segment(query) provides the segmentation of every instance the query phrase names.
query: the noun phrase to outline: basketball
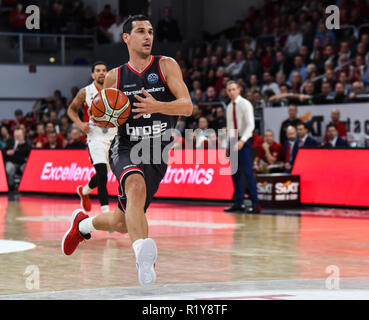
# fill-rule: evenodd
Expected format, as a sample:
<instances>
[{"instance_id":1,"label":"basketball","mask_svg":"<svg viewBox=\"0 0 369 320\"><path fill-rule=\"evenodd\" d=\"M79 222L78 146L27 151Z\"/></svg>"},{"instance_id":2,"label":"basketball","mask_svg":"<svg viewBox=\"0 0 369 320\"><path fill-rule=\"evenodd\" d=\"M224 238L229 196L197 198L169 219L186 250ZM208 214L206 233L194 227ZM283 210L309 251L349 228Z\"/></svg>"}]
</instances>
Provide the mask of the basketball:
<instances>
[{"instance_id":1,"label":"basketball","mask_svg":"<svg viewBox=\"0 0 369 320\"><path fill-rule=\"evenodd\" d=\"M113 88L106 88L97 93L93 100L91 104L91 114L94 118L94 121L101 127L108 128L117 127L125 123L129 116L131 108L129 100L127 96L121 91L117 89Z\"/></svg>"}]
</instances>

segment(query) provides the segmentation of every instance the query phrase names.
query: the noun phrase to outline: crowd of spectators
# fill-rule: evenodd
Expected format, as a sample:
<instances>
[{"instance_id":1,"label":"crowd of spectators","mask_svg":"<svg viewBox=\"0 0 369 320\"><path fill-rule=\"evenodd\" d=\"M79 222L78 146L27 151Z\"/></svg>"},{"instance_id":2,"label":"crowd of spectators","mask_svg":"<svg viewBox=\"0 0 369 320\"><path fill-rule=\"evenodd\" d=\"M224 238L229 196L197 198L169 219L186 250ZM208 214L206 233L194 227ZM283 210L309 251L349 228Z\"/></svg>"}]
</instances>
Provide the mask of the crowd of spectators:
<instances>
[{"instance_id":1,"label":"crowd of spectators","mask_svg":"<svg viewBox=\"0 0 369 320\"><path fill-rule=\"evenodd\" d=\"M40 100L35 107L33 111L24 114L20 108L14 111L14 119L5 119L1 121L0 147L5 165L8 180L9 188L14 190L15 184L15 177L22 174L30 152L33 149L86 149L86 138L77 126L72 123L66 113L68 105L78 89L74 87L71 91L71 97L68 99L62 96L60 90L55 90L54 95Z\"/></svg>"},{"instance_id":2,"label":"crowd of spectators","mask_svg":"<svg viewBox=\"0 0 369 320\"><path fill-rule=\"evenodd\" d=\"M86 5L82 0L70 0L64 1L60 0L46 1L41 0L25 1L6 0L5 4L11 9L8 15L8 26L10 31L17 32L27 32L25 25L27 17L25 10L28 4L37 5L40 9L40 29L31 31L51 34L96 35L98 43L117 43L121 42L122 27L124 18L119 13L112 9L110 4L105 4L102 11L96 12L91 5ZM156 34L158 41L177 42L182 40L177 21L172 17L170 8L166 7L163 11L163 15L158 22Z\"/></svg>"},{"instance_id":3,"label":"crowd of spectators","mask_svg":"<svg viewBox=\"0 0 369 320\"><path fill-rule=\"evenodd\" d=\"M325 23L325 2L313 0L291 1L284 0L276 1L266 0L261 8L250 7L244 20L237 20L233 27L193 48L191 55L178 51L175 57L180 66L194 106L193 114L188 117L179 117L177 128L181 135L175 135L175 147L182 147L190 141L194 147L224 148L226 143L225 135L226 121L224 107L230 102L225 90L227 80L234 80L242 87L242 95L253 104L255 113L267 107L287 106L289 117L281 126L281 132L265 131L261 137L257 129L254 134L253 144L255 151L255 170L262 172L266 170L290 170L296 149L307 141L313 145L319 145L311 136L307 140L309 125L297 118L295 109L300 105L332 105L342 103L369 102L369 31L365 28L357 35L345 30L327 30ZM14 120L3 121L0 141L5 161L17 157L9 150L18 150L20 145L26 145L21 151L25 155L32 148L85 148L85 140L78 128L74 127L66 115L66 108L78 89L73 87L70 99L63 98L57 90L52 98L46 98L36 111L24 115L17 111ZM80 0L62 1L51 1L51 7L41 11L45 17L43 30L56 33L76 33L91 34L96 32L96 27L103 31L104 37L113 42L120 41L122 19L111 11L110 5L106 5L103 11L96 15L90 7L84 7ZM369 17L369 1L359 0L342 0L339 5L341 25L349 24L357 27ZM347 133L342 133L342 123L337 124L332 114L332 121L321 144L326 147L347 143ZM168 10L160 22L162 33L161 41L180 40L179 30L174 30L174 23ZM191 135L184 137L184 129L195 129ZM23 162L14 169L21 170Z\"/></svg>"}]
</instances>

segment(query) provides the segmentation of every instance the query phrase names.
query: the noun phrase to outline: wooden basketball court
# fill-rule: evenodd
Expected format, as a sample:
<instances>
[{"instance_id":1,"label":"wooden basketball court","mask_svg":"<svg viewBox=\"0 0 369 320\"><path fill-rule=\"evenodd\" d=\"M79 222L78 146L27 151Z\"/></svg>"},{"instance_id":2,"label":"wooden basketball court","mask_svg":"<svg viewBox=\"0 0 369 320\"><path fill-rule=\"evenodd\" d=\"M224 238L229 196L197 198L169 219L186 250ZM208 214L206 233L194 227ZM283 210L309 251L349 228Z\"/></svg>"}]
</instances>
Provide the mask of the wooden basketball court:
<instances>
[{"instance_id":1,"label":"wooden basketball court","mask_svg":"<svg viewBox=\"0 0 369 320\"><path fill-rule=\"evenodd\" d=\"M150 237L154 238L158 246L157 279L155 285L143 288L138 284L134 255L127 235L103 232L93 233L91 239L81 244L72 256L64 256L61 251L61 239L68 228L71 214L80 205L77 197L66 197L21 195L14 197L2 194L0 203L0 299L352 299L369 299L369 211L321 208L282 210L265 209L261 215L225 214L222 209L228 204L220 203L202 205L198 202L171 202L155 201L148 210ZM99 204L94 198L91 216L99 214Z\"/></svg>"}]
</instances>

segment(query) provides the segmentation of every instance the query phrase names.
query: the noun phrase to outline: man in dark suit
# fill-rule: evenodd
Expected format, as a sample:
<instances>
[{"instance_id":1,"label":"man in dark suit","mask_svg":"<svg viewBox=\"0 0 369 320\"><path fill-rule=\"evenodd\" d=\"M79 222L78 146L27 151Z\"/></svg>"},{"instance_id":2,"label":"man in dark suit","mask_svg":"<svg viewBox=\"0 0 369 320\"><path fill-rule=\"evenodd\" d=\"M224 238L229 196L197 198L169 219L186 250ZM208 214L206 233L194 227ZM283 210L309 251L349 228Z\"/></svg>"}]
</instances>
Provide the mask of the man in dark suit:
<instances>
[{"instance_id":1,"label":"man in dark suit","mask_svg":"<svg viewBox=\"0 0 369 320\"><path fill-rule=\"evenodd\" d=\"M301 120L298 119L297 115L298 111L297 106L292 104L288 108L288 119L284 120L281 125L279 137L279 144L280 142L283 146L285 144L287 140L286 133L287 128L291 125L296 127L296 126Z\"/></svg>"},{"instance_id":2,"label":"man in dark suit","mask_svg":"<svg viewBox=\"0 0 369 320\"><path fill-rule=\"evenodd\" d=\"M298 135L296 142L293 147L291 161L291 167L292 167L296 158L298 151L299 148L304 147L313 147L318 146L318 144L316 140L309 135L309 129L307 124L303 122L299 122L296 127L297 131L297 137Z\"/></svg>"},{"instance_id":3,"label":"man in dark suit","mask_svg":"<svg viewBox=\"0 0 369 320\"><path fill-rule=\"evenodd\" d=\"M327 133L328 141L324 143L324 145L323 146L327 148L343 147L347 147L349 146L347 142L342 138L338 135L338 131L336 127L333 123L331 123L327 125Z\"/></svg>"},{"instance_id":4,"label":"man in dark suit","mask_svg":"<svg viewBox=\"0 0 369 320\"><path fill-rule=\"evenodd\" d=\"M291 125L287 127L286 133L287 139L284 145L285 157L284 161L285 165L285 171L286 173L290 173L292 168L291 164L292 156L292 152L297 140L297 133L296 128L292 125Z\"/></svg>"}]
</instances>

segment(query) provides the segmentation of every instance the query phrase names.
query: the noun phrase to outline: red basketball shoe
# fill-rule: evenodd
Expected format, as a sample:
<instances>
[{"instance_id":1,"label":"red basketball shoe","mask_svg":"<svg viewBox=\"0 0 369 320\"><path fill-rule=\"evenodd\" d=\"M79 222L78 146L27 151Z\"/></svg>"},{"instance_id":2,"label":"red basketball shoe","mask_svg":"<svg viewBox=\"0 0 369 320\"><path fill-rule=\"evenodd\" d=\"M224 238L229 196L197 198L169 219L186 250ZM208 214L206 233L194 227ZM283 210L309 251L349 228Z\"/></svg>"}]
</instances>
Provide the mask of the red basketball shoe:
<instances>
[{"instance_id":1,"label":"red basketball shoe","mask_svg":"<svg viewBox=\"0 0 369 320\"><path fill-rule=\"evenodd\" d=\"M88 215L84 213L81 209L78 209L73 212L71 219L71 226L67 232L65 234L62 240L61 246L62 252L66 255L71 255L75 250L79 244L81 242L85 240L86 239L87 240L91 238L91 234L82 235L79 230L78 228L79 222L89 217Z\"/></svg>"},{"instance_id":2,"label":"red basketball shoe","mask_svg":"<svg viewBox=\"0 0 369 320\"><path fill-rule=\"evenodd\" d=\"M85 211L87 212L91 210L91 203L89 195L84 195L82 192L83 186L81 185L80 184L77 188L77 193L79 196L81 200L81 208Z\"/></svg>"}]
</instances>

